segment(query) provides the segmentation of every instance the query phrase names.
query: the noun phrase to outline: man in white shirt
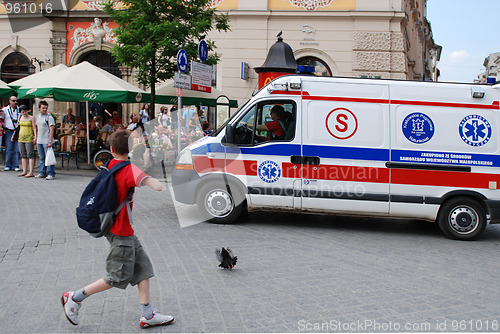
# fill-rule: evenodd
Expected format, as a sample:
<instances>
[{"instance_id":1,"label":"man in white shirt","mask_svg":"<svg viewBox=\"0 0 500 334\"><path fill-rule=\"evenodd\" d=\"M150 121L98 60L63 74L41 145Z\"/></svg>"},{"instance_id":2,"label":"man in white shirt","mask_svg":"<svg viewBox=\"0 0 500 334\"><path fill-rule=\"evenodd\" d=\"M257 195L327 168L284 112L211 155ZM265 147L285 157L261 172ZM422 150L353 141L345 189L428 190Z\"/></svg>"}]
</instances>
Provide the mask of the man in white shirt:
<instances>
[{"instance_id":1,"label":"man in white shirt","mask_svg":"<svg viewBox=\"0 0 500 334\"><path fill-rule=\"evenodd\" d=\"M36 115L37 134L37 147L40 163L40 169L39 174L34 177L39 178L44 178L47 180L51 180L55 179L55 165L45 166L45 160L48 148L52 147L54 132L55 124L54 119L48 112L48 103L45 101L40 101L38 106L40 113Z\"/></svg>"},{"instance_id":2,"label":"man in white shirt","mask_svg":"<svg viewBox=\"0 0 500 334\"><path fill-rule=\"evenodd\" d=\"M19 117L21 116L18 106L18 101L16 96L11 96L9 99L9 106L2 109L3 113L0 117L4 120L6 130L5 133L5 139L6 158L5 171L15 170L16 171L20 171L19 166L19 156L18 141L11 141L11 137L13 136L18 124Z\"/></svg>"}]
</instances>

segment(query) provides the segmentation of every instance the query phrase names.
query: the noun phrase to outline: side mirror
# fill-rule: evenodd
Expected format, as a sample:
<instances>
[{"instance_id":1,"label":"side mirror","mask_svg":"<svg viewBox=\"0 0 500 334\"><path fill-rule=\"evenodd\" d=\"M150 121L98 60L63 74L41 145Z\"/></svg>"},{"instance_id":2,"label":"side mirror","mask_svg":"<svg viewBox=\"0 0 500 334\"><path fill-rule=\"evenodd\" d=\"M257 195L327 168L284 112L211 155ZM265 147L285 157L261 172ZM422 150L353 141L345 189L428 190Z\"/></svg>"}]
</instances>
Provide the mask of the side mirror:
<instances>
[{"instance_id":1,"label":"side mirror","mask_svg":"<svg viewBox=\"0 0 500 334\"><path fill-rule=\"evenodd\" d=\"M235 136L234 127L229 124L226 127L226 133L224 137L222 138L221 143L226 144L234 144L235 140Z\"/></svg>"}]
</instances>

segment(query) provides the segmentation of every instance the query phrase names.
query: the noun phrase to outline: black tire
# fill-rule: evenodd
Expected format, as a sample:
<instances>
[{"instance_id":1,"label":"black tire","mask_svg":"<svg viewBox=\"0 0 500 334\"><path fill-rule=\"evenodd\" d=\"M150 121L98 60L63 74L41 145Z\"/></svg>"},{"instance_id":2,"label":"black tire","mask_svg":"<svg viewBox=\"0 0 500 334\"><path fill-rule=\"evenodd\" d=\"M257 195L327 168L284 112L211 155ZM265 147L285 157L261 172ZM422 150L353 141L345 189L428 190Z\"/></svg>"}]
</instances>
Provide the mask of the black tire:
<instances>
[{"instance_id":1,"label":"black tire","mask_svg":"<svg viewBox=\"0 0 500 334\"><path fill-rule=\"evenodd\" d=\"M439 227L444 234L451 239L462 240L477 240L485 230L487 223L485 210L482 205L475 200L464 197L458 197L448 201L441 207L438 218Z\"/></svg>"},{"instance_id":2,"label":"black tire","mask_svg":"<svg viewBox=\"0 0 500 334\"><path fill-rule=\"evenodd\" d=\"M196 203L200 212L208 222L220 224L228 224L233 223L243 214L246 209L246 198L238 188L234 186L228 186L222 182L218 183L212 182L202 186L198 193L197 199Z\"/></svg>"},{"instance_id":3,"label":"black tire","mask_svg":"<svg viewBox=\"0 0 500 334\"><path fill-rule=\"evenodd\" d=\"M113 159L113 157L110 151L106 149L102 149L96 153L93 159L93 163L95 167L99 170L100 170L100 167L103 166L109 161Z\"/></svg>"}]
</instances>

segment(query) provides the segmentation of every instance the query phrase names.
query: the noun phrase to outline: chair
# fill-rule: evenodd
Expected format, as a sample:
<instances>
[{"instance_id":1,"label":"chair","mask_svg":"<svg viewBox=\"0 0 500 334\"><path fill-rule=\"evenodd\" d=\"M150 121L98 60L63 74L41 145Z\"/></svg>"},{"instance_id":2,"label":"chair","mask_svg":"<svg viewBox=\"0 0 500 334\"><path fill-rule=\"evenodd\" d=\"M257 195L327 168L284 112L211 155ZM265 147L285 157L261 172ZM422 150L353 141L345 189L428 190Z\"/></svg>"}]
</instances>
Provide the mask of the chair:
<instances>
[{"instance_id":1,"label":"chair","mask_svg":"<svg viewBox=\"0 0 500 334\"><path fill-rule=\"evenodd\" d=\"M73 126L72 124L63 124L61 132L64 133L68 133L72 132Z\"/></svg>"},{"instance_id":2,"label":"chair","mask_svg":"<svg viewBox=\"0 0 500 334\"><path fill-rule=\"evenodd\" d=\"M59 150L55 152L55 154L61 156L61 167L64 167L64 160L67 159L67 170L69 170L69 163L72 156L75 160L76 167L79 168L78 163L77 147L78 139L75 135L66 135L59 138Z\"/></svg>"},{"instance_id":3,"label":"chair","mask_svg":"<svg viewBox=\"0 0 500 334\"><path fill-rule=\"evenodd\" d=\"M98 138L102 140L104 146L106 146L107 141L112 132L100 132Z\"/></svg>"}]
</instances>

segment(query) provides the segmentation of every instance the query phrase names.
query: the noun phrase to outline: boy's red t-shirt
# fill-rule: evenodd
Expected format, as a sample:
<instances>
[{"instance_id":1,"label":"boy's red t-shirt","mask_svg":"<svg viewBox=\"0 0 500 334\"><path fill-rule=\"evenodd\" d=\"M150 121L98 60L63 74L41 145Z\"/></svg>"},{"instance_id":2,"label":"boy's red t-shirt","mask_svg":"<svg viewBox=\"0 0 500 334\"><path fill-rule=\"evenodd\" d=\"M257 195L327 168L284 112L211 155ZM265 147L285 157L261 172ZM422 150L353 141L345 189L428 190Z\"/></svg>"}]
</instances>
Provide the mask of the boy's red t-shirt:
<instances>
[{"instance_id":1,"label":"boy's red t-shirt","mask_svg":"<svg viewBox=\"0 0 500 334\"><path fill-rule=\"evenodd\" d=\"M146 174L136 166L131 164L124 167L114 174L117 191L117 207L126 198L129 189L135 187L139 187L144 179L150 177L150 176ZM110 232L119 236L130 236L134 235L134 231L130 223L126 206L118 214L114 224L110 229ZM109 169L117 164L122 160L112 159L108 165ZM133 205L133 198L130 202L131 210Z\"/></svg>"}]
</instances>

